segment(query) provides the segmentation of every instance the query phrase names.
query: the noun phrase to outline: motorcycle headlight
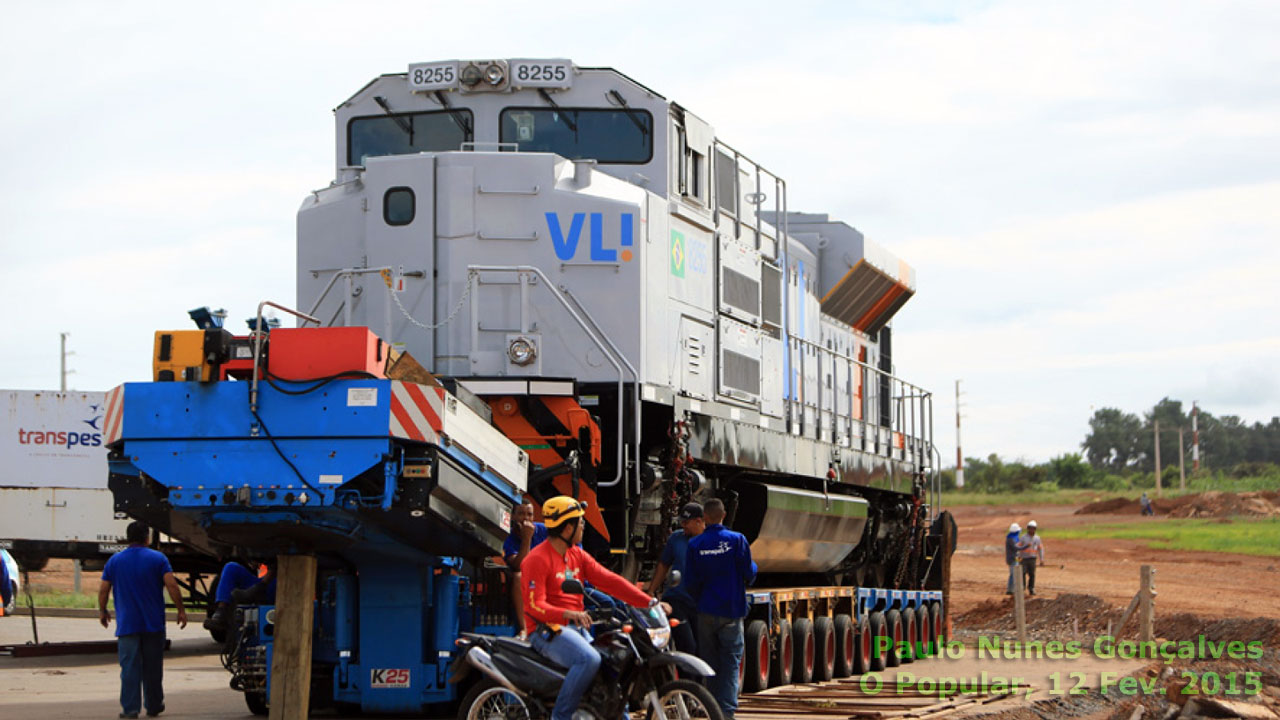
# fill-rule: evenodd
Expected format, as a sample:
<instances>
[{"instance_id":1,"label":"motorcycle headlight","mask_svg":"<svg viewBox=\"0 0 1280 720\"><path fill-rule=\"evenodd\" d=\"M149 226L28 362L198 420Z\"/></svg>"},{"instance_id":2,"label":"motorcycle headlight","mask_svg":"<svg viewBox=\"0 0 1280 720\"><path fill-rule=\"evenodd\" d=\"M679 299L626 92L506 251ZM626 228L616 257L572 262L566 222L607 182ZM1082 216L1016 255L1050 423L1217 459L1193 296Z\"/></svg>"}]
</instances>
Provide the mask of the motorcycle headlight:
<instances>
[{"instance_id":1,"label":"motorcycle headlight","mask_svg":"<svg viewBox=\"0 0 1280 720\"><path fill-rule=\"evenodd\" d=\"M666 647L670 641L671 629L669 626L661 626L663 627L649 628L647 629L650 639L655 648L662 649Z\"/></svg>"}]
</instances>

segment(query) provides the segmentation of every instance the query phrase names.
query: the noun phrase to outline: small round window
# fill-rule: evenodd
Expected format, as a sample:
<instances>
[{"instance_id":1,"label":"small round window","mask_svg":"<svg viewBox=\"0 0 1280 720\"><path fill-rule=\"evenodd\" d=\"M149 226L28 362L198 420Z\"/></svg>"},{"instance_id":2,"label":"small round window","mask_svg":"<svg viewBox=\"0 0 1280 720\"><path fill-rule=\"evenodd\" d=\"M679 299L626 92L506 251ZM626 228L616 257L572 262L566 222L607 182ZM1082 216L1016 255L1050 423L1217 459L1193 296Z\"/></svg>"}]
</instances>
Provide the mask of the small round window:
<instances>
[{"instance_id":1,"label":"small round window","mask_svg":"<svg viewBox=\"0 0 1280 720\"><path fill-rule=\"evenodd\" d=\"M384 196L383 211L385 223L392 226L402 226L410 224L415 219L415 196L413 190L407 187L396 187L388 190Z\"/></svg>"}]
</instances>

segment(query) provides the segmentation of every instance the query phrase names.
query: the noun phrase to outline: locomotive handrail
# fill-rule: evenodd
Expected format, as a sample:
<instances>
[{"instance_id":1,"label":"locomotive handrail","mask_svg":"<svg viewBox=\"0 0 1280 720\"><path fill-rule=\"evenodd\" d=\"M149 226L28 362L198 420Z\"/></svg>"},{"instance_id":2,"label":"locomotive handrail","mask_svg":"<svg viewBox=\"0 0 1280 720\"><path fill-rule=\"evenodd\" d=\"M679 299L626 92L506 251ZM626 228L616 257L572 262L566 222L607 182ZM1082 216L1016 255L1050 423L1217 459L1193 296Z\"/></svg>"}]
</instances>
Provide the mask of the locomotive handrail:
<instances>
[{"instance_id":1,"label":"locomotive handrail","mask_svg":"<svg viewBox=\"0 0 1280 720\"><path fill-rule=\"evenodd\" d=\"M823 411L823 397L825 390L822 372L822 359L825 355L833 361L841 361L872 373L871 380L887 379L890 383L890 400L900 403L911 400L909 414L901 408L881 420L884 424L874 424L910 438L910 449L904 438L903 459L909 454L918 467L923 467L928 449L932 444L931 432L932 422L931 392L870 364L807 339L788 335L788 356L793 348L809 348L818 355L819 386L816 401L798 401L802 407L807 406L817 409L819 424ZM848 420L852 431L854 419L865 425L868 421L853 417L852 413L841 413L835 408L829 408L832 417ZM918 401L920 408L919 426L917 428L916 407ZM891 437L888 454L891 458L894 453ZM908 416L911 422L911 429L905 427ZM787 400L788 404L798 402L789 396ZM898 394L894 395L895 383Z\"/></svg>"},{"instance_id":2,"label":"locomotive handrail","mask_svg":"<svg viewBox=\"0 0 1280 720\"><path fill-rule=\"evenodd\" d=\"M638 372L586 308L570 290L567 286L560 285L559 289L574 302L587 320L593 325L620 360L628 369L635 381L633 391L633 406L634 410L633 425L633 440L638 454L641 444L641 409L640 388L641 380ZM640 470L639 458L637 458L636 466L636 477L638 482Z\"/></svg>"},{"instance_id":3,"label":"locomotive handrail","mask_svg":"<svg viewBox=\"0 0 1280 720\"><path fill-rule=\"evenodd\" d=\"M503 266L469 265L467 268L473 282L479 282L478 274L482 272L532 273L541 278L546 288L601 351L604 356L618 372L618 386L617 433L616 472L614 480L606 482L597 483L597 487L614 487L622 481L624 472L623 466L624 418L622 398L624 386L624 377L623 366L618 363L608 349L540 268L526 265ZM473 310L477 305L473 302Z\"/></svg>"},{"instance_id":4,"label":"locomotive handrail","mask_svg":"<svg viewBox=\"0 0 1280 720\"><path fill-rule=\"evenodd\" d=\"M352 289L350 285L352 276L392 270L389 266L370 268L345 268L334 270L329 281L309 310L311 316L317 311L329 292L340 277L346 277L348 284L348 299ZM344 324L350 325L350 310L348 300L343 300ZM306 321L315 322L318 327L321 323L316 317L304 318L304 326ZM315 270L312 274L317 274L322 271Z\"/></svg>"}]
</instances>

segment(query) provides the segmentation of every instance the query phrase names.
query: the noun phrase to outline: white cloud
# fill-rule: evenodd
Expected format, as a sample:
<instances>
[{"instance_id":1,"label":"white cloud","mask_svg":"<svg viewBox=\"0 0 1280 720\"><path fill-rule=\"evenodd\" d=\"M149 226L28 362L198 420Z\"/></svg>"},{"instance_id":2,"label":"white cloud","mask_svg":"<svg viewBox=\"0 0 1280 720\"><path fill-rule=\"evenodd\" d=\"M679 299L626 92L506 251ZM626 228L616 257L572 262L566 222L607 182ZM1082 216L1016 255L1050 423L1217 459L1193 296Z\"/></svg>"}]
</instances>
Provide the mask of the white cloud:
<instances>
[{"instance_id":1,"label":"white cloud","mask_svg":"<svg viewBox=\"0 0 1280 720\"><path fill-rule=\"evenodd\" d=\"M7 9L10 33L0 50L0 157L0 288L9 313L0 350L0 386L56 387L57 331L71 329L77 387L102 388L147 374L151 332L185 325L185 311L202 304L226 305L237 325L262 298L293 299L293 218L300 199L332 177L332 108L377 74L436 57L549 56L615 67L706 118L734 146L788 179L791 208L829 213L856 226L919 268L920 290L896 320L896 361L903 377L939 391L937 437L949 435L944 407L955 376L969 383L969 453L1043 458L1078 446L1092 405L1118 405L1137 412L1169 393L1184 392L1254 413L1275 414L1275 386L1256 382L1280 361L1280 311L1272 277L1280 261L1280 43L1280 6L1262 0L1185 4L1086 1L1074 3L791 3L782 14L775 4L550 3L531 14L502 3L432 4L393 1L358 7L334 2L226 3L206 7L147 2L28 4Z\"/></svg>"}]
</instances>

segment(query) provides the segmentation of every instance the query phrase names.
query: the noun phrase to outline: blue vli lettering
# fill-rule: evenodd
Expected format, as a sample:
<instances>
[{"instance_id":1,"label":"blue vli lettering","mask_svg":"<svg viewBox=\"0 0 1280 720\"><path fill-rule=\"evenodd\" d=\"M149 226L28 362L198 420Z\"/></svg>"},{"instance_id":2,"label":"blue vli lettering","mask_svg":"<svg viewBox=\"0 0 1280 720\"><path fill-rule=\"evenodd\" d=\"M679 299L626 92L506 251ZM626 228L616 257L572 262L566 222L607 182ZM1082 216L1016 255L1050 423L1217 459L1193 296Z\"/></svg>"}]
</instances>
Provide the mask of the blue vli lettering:
<instances>
[{"instance_id":1,"label":"blue vli lettering","mask_svg":"<svg viewBox=\"0 0 1280 720\"><path fill-rule=\"evenodd\" d=\"M547 212L545 215L555 254L562 261L570 261L576 256L584 223L589 219L590 223L589 258L591 262L617 262L620 254L622 261L629 262L634 254L628 249L634 245L634 213L622 213L620 217L619 234L619 243L622 249L606 248L604 244L604 220L603 213L574 213L569 223L569 227L566 234L557 212Z\"/></svg>"}]
</instances>

